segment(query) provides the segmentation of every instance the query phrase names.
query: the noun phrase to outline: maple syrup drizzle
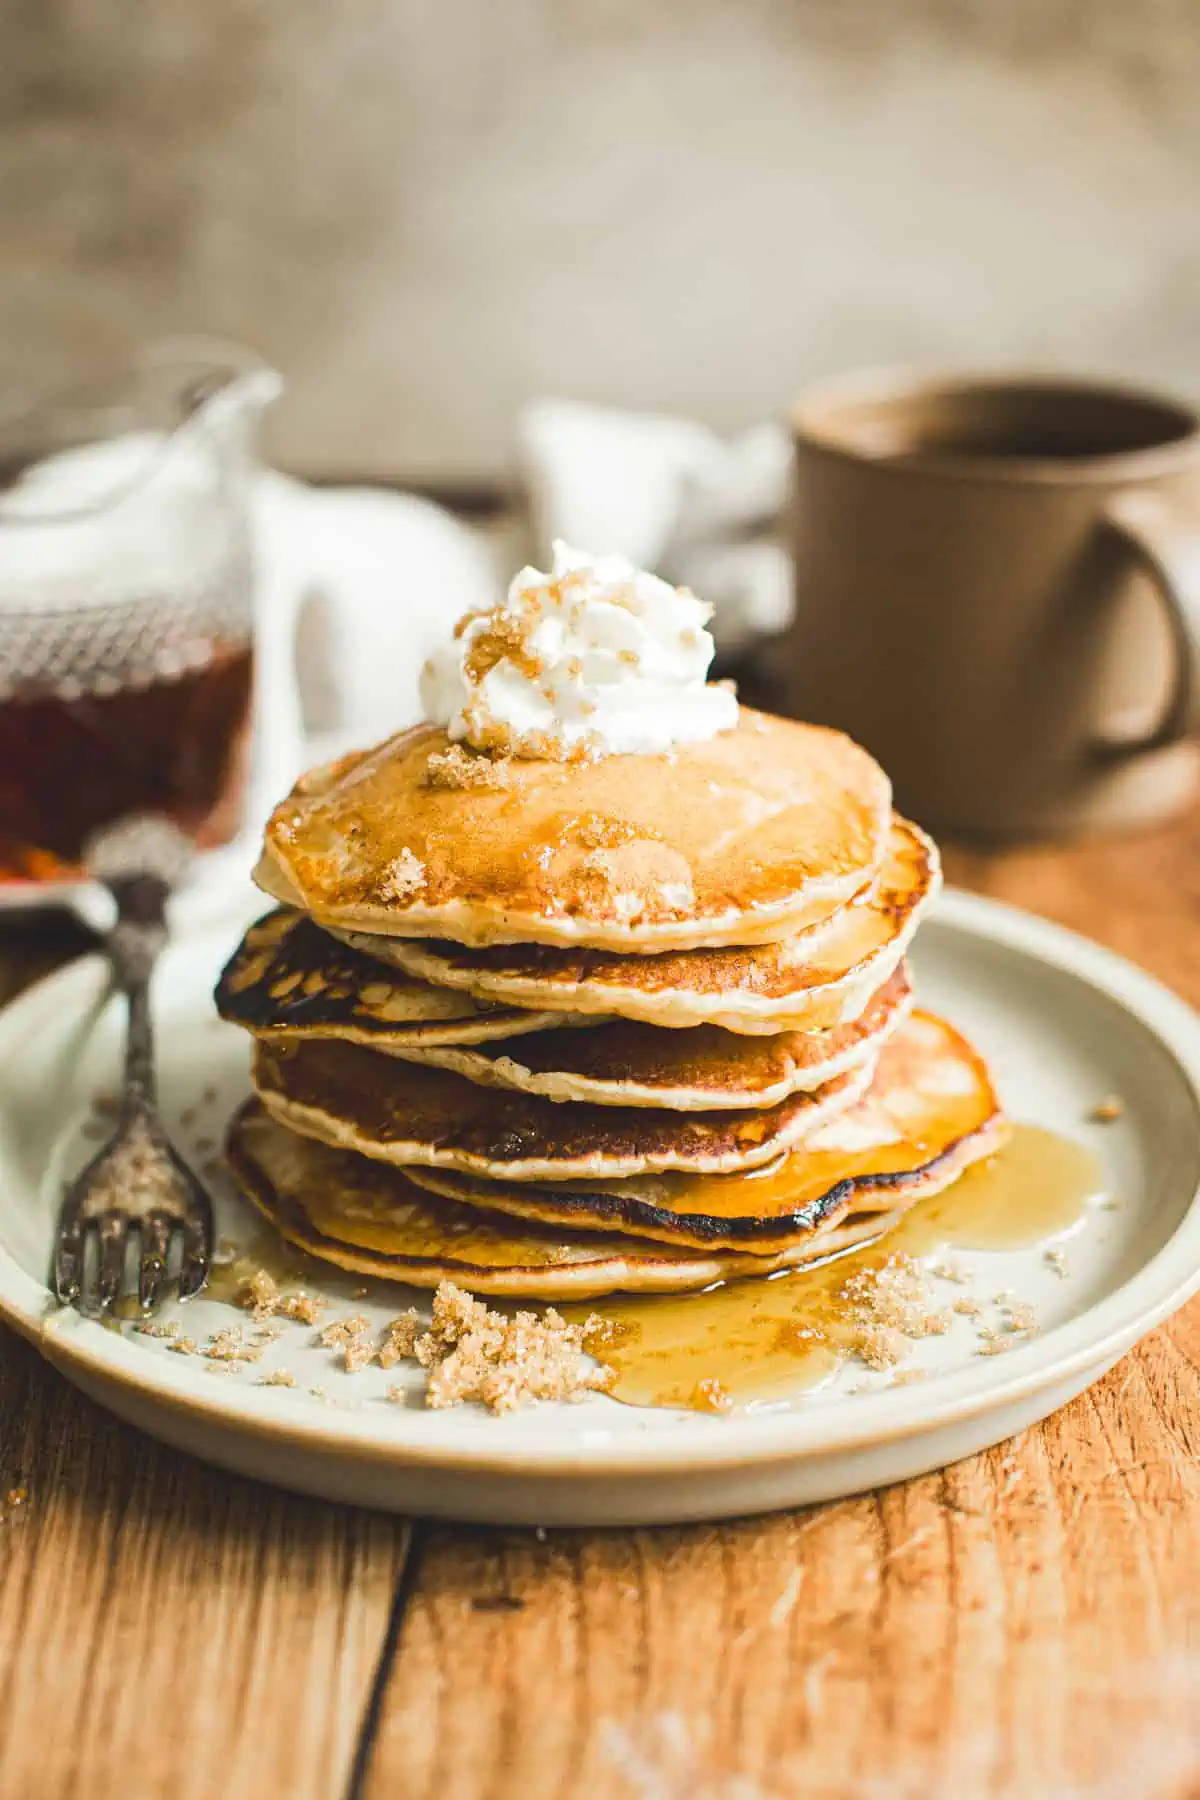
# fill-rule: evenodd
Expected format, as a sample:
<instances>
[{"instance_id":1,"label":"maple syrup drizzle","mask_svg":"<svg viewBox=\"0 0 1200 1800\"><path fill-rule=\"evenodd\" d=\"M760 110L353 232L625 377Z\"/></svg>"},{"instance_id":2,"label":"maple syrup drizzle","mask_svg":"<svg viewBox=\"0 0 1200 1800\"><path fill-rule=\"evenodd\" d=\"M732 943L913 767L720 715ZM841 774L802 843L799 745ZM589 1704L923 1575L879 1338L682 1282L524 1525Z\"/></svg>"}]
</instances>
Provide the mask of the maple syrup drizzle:
<instances>
[{"instance_id":1,"label":"maple syrup drizzle","mask_svg":"<svg viewBox=\"0 0 1200 1800\"><path fill-rule=\"evenodd\" d=\"M1057 1237L1077 1223L1104 1186L1098 1162L1087 1148L1042 1127L1017 1124L1001 1151L969 1169L945 1191L916 1204L904 1220L880 1239L808 1269L775 1276L720 1284L698 1295L617 1298L562 1309L576 1319L597 1312L607 1327L594 1352L617 1371L612 1396L632 1405L687 1407L705 1410L782 1400L827 1381L847 1355L857 1324L844 1290L854 1275L875 1273L896 1255L916 1258L949 1249L1009 1251L1033 1247Z\"/></svg>"}]
</instances>

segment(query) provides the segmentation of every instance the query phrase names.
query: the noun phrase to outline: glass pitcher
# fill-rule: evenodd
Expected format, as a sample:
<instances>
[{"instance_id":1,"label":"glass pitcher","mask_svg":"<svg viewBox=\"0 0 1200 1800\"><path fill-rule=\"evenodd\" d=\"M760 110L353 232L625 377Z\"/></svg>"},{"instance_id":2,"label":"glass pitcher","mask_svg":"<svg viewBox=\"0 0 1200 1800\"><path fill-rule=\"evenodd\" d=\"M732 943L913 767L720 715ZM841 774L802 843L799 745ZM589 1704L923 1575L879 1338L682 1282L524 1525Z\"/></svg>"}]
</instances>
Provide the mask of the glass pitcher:
<instances>
[{"instance_id":1,"label":"glass pitcher","mask_svg":"<svg viewBox=\"0 0 1200 1800\"><path fill-rule=\"evenodd\" d=\"M149 812L168 815L203 849L225 844L237 834L245 801L253 692L254 592L251 504L257 422L282 385L277 373L247 354L205 339L156 345L129 367L44 401L0 409L0 894L27 883L75 879L90 834L121 816Z\"/></svg>"}]
</instances>

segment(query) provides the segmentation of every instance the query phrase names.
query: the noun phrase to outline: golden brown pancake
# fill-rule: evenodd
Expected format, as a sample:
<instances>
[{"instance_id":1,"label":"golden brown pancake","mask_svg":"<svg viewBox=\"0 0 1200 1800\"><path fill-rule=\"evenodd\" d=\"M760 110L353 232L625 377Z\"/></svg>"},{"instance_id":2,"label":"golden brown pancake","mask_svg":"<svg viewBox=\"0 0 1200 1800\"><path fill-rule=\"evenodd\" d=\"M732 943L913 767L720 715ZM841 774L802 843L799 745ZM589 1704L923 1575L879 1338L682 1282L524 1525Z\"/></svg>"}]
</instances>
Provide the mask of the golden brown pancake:
<instances>
[{"instance_id":1,"label":"golden brown pancake","mask_svg":"<svg viewBox=\"0 0 1200 1800\"><path fill-rule=\"evenodd\" d=\"M413 1170L413 1179L432 1191L468 1204L574 1230L626 1230L674 1244L772 1254L786 1249L852 1212L891 1212L947 1185L968 1165L997 1148L1004 1132L999 1105L983 1058L950 1026L930 1013L914 1013L882 1051L870 1094L767 1167L719 1176L676 1173L616 1182L590 1180L551 1185L481 1180L445 1170Z\"/></svg>"},{"instance_id":2,"label":"golden brown pancake","mask_svg":"<svg viewBox=\"0 0 1200 1800\"><path fill-rule=\"evenodd\" d=\"M796 1093L774 1108L691 1114L609 1106L563 1105L535 1096L482 1087L444 1070L400 1063L355 1045L318 1040L297 1043L256 1042L253 1081L266 1109L292 1130L397 1165L425 1165L519 1181L596 1176L616 1177L672 1169L717 1171L747 1168L769 1160L859 1097L871 1080L871 1064L842 1074L812 1093Z\"/></svg>"},{"instance_id":3,"label":"golden brown pancake","mask_svg":"<svg viewBox=\"0 0 1200 1800\"><path fill-rule=\"evenodd\" d=\"M870 1213L852 1216L824 1232L817 1230L801 1250L767 1258L724 1252L698 1252L622 1235L571 1232L516 1221L437 1197L414 1185L402 1170L295 1135L270 1118L256 1101L249 1101L231 1122L226 1153L240 1188L287 1241L349 1272L431 1288L448 1279L483 1294L547 1300L585 1299L612 1292L659 1293L692 1291L738 1275L760 1274L840 1253L878 1234L897 1219Z\"/></svg>"},{"instance_id":4,"label":"golden brown pancake","mask_svg":"<svg viewBox=\"0 0 1200 1800\"><path fill-rule=\"evenodd\" d=\"M452 943L349 934L353 945L426 980L493 1002L573 1014L617 1015L677 1029L709 1022L741 1034L827 1029L855 1018L897 967L921 917L940 887L940 865L935 845L914 825L897 817L890 836L888 856L874 889L842 910L815 942L803 932L786 942L628 957L595 950L569 950L538 946L466 949Z\"/></svg>"},{"instance_id":5,"label":"golden brown pancake","mask_svg":"<svg viewBox=\"0 0 1200 1800\"><path fill-rule=\"evenodd\" d=\"M578 1029L535 1032L518 1040L430 1049L399 1047L394 1054L451 1070L479 1084L538 1094L555 1101L663 1108L688 1112L775 1106L798 1091L812 1091L846 1071L873 1061L908 1011L912 992L904 966L899 968L855 1021L823 1032L744 1036L711 1025L672 1031L630 1020L601 1021Z\"/></svg>"},{"instance_id":6,"label":"golden brown pancake","mask_svg":"<svg viewBox=\"0 0 1200 1800\"><path fill-rule=\"evenodd\" d=\"M338 1038L391 1050L418 1046L479 1043L490 1038L510 1038L524 1032L545 1032L562 1023L562 1017L515 1009L475 999L462 992L437 987L370 958L327 934L300 913L281 908L253 924L221 975L214 996L220 1016L262 1037Z\"/></svg>"},{"instance_id":7,"label":"golden brown pancake","mask_svg":"<svg viewBox=\"0 0 1200 1800\"><path fill-rule=\"evenodd\" d=\"M589 946L628 953L777 939L824 918L870 883L885 852L891 786L873 758L842 734L742 709L737 729L659 756L617 755L577 763L493 758L450 745L443 731L425 724L305 776L271 818L256 879L272 896L326 923L385 935L448 938L465 945L512 943Z\"/></svg>"}]
</instances>

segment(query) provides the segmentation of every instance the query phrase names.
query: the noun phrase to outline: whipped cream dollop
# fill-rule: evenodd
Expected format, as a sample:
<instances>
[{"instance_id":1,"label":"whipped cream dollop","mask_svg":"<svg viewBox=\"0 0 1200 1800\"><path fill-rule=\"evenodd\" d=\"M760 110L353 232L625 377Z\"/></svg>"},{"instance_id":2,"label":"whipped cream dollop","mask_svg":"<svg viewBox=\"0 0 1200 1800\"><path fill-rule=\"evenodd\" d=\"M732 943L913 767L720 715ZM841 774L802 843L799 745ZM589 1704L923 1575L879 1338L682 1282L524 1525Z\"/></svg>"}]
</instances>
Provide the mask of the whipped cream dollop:
<instances>
[{"instance_id":1,"label":"whipped cream dollop","mask_svg":"<svg viewBox=\"0 0 1200 1800\"><path fill-rule=\"evenodd\" d=\"M557 541L551 572L522 568L499 606L461 619L452 638L423 667L420 688L425 717L475 749L508 755L561 760L616 754L667 752L676 744L707 739L736 726L739 706L732 688L706 683L715 645L706 626L713 610L693 595L615 556L591 557Z\"/></svg>"}]
</instances>

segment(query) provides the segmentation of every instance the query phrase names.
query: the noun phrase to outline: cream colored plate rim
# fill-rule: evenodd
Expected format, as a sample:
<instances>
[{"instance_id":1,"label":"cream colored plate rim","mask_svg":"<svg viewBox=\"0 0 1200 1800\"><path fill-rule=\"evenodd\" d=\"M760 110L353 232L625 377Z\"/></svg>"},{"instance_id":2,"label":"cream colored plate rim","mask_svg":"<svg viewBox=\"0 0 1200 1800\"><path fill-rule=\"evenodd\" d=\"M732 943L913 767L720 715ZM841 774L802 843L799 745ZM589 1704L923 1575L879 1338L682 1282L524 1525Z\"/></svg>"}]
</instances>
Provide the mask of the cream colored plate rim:
<instances>
[{"instance_id":1,"label":"cream colored plate rim","mask_svg":"<svg viewBox=\"0 0 1200 1800\"><path fill-rule=\"evenodd\" d=\"M755 1467L892 1443L995 1411L1108 1365L1200 1288L1200 1202L1189 1170L1179 1222L1163 1247L1124 1282L1082 1313L1002 1359L982 1359L933 1381L863 1394L833 1405L716 1419L650 1412L638 1415L640 1429L604 1430L614 1402L596 1401L569 1410L577 1429L566 1429L563 1409L538 1407L498 1422L480 1413L450 1434L443 1425L455 1416L390 1408L385 1419L318 1406L289 1410L287 1390L227 1388L206 1378L188 1359L147 1355L143 1346L58 1308L45 1285L30 1276L0 1240L0 1317L25 1335L65 1374L93 1387L98 1382L174 1415L301 1451L398 1468L589 1478L589 1474L658 1474ZM1131 964L1072 932L993 901L951 890L942 896L935 918L966 936L1067 975L1116 1004L1172 1062L1188 1096L1191 1132L1200 1144L1200 1018L1177 996ZM0 1068L19 1055L34 1033L71 1034L96 979L95 959L83 959L34 986L0 1015ZM172 952L190 966L199 996L206 993L228 945L211 933Z\"/></svg>"}]
</instances>

